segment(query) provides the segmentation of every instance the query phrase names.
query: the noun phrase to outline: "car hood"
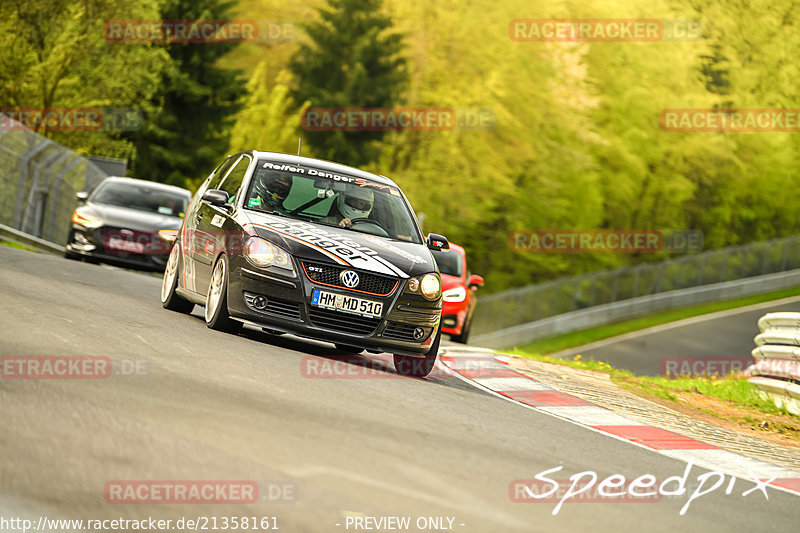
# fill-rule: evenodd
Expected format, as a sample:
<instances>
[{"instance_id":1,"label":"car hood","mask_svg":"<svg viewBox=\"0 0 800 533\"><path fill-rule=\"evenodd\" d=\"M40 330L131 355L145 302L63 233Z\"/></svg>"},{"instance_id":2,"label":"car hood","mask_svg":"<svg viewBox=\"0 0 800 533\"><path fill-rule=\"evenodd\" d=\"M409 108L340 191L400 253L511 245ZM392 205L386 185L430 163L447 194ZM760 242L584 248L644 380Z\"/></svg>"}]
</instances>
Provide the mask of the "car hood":
<instances>
[{"instance_id":1,"label":"car hood","mask_svg":"<svg viewBox=\"0 0 800 533\"><path fill-rule=\"evenodd\" d=\"M90 203L83 208L86 212L100 218L106 226L124 228L141 231L157 231L163 229L179 229L183 222L182 218L147 212L123 207L104 204Z\"/></svg>"},{"instance_id":2,"label":"car hood","mask_svg":"<svg viewBox=\"0 0 800 533\"><path fill-rule=\"evenodd\" d=\"M390 276L404 278L412 277L437 270L431 253L425 245L409 243L366 234L346 229L311 223L279 216L253 212L239 212L240 223L248 232L267 239L281 246L295 257L329 263L337 263L341 265Z\"/></svg>"}]
</instances>

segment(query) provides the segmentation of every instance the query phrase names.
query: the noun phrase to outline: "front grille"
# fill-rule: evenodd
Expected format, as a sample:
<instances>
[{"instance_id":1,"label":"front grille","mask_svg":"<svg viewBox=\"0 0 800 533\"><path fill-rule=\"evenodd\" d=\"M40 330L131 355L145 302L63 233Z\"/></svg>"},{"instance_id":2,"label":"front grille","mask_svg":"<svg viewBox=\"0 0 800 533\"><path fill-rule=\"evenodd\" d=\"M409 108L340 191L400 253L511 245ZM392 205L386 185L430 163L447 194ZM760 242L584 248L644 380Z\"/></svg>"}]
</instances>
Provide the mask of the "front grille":
<instances>
[{"instance_id":1,"label":"front grille","mask_svg":"<svg viewBox=\"0 0 800 533\"><path fill-rule=\"evenodd\" d=\"M344 333L360 335L368 335L374 332L382 320L378 318L368 318L339 312L316 308L313 307L309 309L309 317L312 323L316 326L337 331Z\"/></svg>"},{"instance_id":2,"label":"front grille","mask_svg":"<svg viewBox=\"0 0 800 533\"><path fill-rule=\"evenodd\" d=\"M301 316L299 304L291 302L283 301L265 297L261 295L245 292L244 295L245 301L248 307L257 312L276 316L282 318L294 320L300 320ZM267 302L265 306L261 308L256 307L255 302L257 297L264 298Z\"/></svg>"},{"instance_id":3,"label":"front grille","mask_svg":"<svg viewBox=\"0 0 800 533\"><path fill-rule=\"evenodd\" d=\"M398 280L395 278L360 271L356 271L359 277L359 285L352 289L344 286L341 281L340 274L343 270L352 270L347 268L330 265L314 263L302 262L303 268L307 276L312 282L344 289L364 292L379 296L386 296L392 293L398 285Z\"/></svg>"},{"instance_id":4,"label":"front grille","mask_svg":"<svg viewBox=\"0 0 800 533\"><path fill-rule=\"evenodd\" d=\"M163 255L167 256L170 250L169 243L160 238L156 232L152 231L129 230L125 228L104 226L95 230L93 235L95 239L105 252L111 255L119 255L124 258L128 259L145 254L150 255ZM131 252L115 248L113 249L109 248L109 241L112 237L124 241L128 241L143 244L143 249L141 253Z\"/></svg>"},{"instance_id":5,"label":"front grille","mask_svg":"<svg viewBox=\"0 0 800 533\"><path fill-rule=\"evenodd\" d=\"M430 336L431 328L422 328L424 332L423 336L418 339L414 338L413 332L417 328L422 326L398 322L388 322L386 327L382 335L383 337L406 342L422 342Z\"/></svg>"}]
</instances>

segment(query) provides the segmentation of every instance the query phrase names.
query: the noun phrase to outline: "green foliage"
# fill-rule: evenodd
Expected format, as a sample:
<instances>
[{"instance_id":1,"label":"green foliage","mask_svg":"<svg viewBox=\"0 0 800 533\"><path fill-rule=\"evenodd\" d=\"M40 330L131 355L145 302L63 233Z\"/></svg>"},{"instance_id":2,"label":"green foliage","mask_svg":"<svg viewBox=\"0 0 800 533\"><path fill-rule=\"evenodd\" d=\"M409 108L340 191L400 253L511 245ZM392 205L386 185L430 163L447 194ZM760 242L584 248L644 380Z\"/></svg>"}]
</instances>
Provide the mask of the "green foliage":
<instances>
[{"instance_id":1,"label":"green foliage","mask_svg":"<svg viewBox=\"0 0 800 533\"><path fill-rule=\"evenodd\" d=\"M143 129L132 136L136 145L136 157L132 163L134 174L139 177L188 187L207 175L227 149L229 141L229 129L233 121L232 115L238 111L238 103L244 92L239 71L226 68L221 59L235 47L235 43L200 42L196 43L172 43L166 46L171 59L170 67L163 70L158 84L159 88ZM161 18L167 20L227 20L232 18L232 8L236 3L222 0L166 0L161 10Z\"/></svg>"},{"instance_id":2,"label":"green foliage","mask_svg":"<svg viewBox=\"0 0 800 533\"><path fill-rule=\"evenodd\" d=\"M392 107L400 102L402 90L406 82L405 60L402 56L403 35L392 31L392 20L380 12L381 0L329 0L328 6L319 10L319 18L304 25L309 40L300 44L290 64L295 81L291 96L298 102L309 102L313 107L358 108ZM354 165L363 165L373 161L379 156L380 142L386 132L347 132L343 131L323 132L308 131L304 135L316 152L325 158Z\"/></svg>"},{"instance_id":3,"label":"green foliage","mask_svg":"<svg viewBox=\"0 0 800 533\"><path fill-rule=\"evenodd\" d=\"M789 0L740 2L709 0L579 0L556 3L534 0L416 2L411 0L312 0L302 3L279 0L242 0L236 4L218 0L146 0L127 4L121 0L6 0L0 4L0 101L3 106L108 106L141 108L149 118L143 132L126 136L105 132L46 132L49 136L82 152L131 158L136 176L182 184L202 177L229 150L254 147L295 153L298 133L308 141L303 153L363 166L396 179L424 219L425 230L441 233L468 249L472 270L486 276L486 291L661 258L657 255L515 253L508 247L508 232L517 229L693 229L703 231L707 248L765 240L800 232L800 206L792 194L800 181L800 135L788 133L692 133L663 131L658 119L665 108L796 108L799 92L800 10ZM296 22L305 29L299 41L253 42L238 46L214 44L156 45L104 42L103 23L110 19L231 18ZM508 37L508 24L515 18L699 18L703 36L684 42L517 42ZM483 129L456 128L444 131L354 132L305 132L297 125L305 107L429 107L492 111L496 121Z\"/></svg>"},{"instance_id":4,"label":"green foliage","mask_svg":"<svg viewBox=\"0 0 800 533\"><path fill-rule=\"evenodd\" d=\"M152 0L131 3L124 0L83 0L79 2L66 2L55 0L4 0L0 5L0 102L3 108L101 107L140 108L142 102L150 99L158 86L159 72L168 64L168 57L163 49L150 45L133 46L108 44L104 37L105 21L123 19L158 19L158 4ZM43 125L37 132L85 153L119 157L124 157L131 153L131 144L117 133L106 131L52 131Z\"/></svg>"},{"instance_id":5,"label":"green foliage","mask_svg":"<svg viewBox=\"0 0 800 533\"><path fill-rule=\"evenodd\" d=\"M293 101L289 94L288 73L282 72L271 90L268 84L266 63L262 61L256 69L247 86L248 94L245 98L242 111L238 114L236 123L232 131L229 152L233 153L248 149L256 149L291 153L297 147L297 135L303 114L307 108L307 104L296 109Z\"/></svg>"}]
</instances>

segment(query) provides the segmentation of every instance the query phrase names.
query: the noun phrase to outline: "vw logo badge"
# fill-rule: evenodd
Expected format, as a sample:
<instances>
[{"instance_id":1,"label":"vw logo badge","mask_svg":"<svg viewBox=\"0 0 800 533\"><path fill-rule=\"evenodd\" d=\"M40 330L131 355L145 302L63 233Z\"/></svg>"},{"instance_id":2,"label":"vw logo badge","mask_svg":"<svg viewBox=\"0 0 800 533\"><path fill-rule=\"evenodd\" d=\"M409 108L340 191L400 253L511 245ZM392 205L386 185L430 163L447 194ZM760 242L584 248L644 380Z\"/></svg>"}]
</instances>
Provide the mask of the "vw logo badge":
<instances>
[{"instance_id":1,"label":"vw logo badge","mask_svg":"<svg viewBox=\"0 0 800 533\"><path fill-rule=\"evenodd\" d=\"M413 336L415 340L420 340L424 336L425 332L423 328L419 327L418 327L413 330Z\"/></svg>"},{"instance_id":2,"label":"vw logo badge","mask_svg":"<svg viewBox=\"0 0 800 533\"><path fill-rule=\"evenodd\" d=\"M344 286L350 288L356 288L359 284L359 277L357 273L351 270L345 270L340 273L340 279Z\"/></svg>"}]
</instances>

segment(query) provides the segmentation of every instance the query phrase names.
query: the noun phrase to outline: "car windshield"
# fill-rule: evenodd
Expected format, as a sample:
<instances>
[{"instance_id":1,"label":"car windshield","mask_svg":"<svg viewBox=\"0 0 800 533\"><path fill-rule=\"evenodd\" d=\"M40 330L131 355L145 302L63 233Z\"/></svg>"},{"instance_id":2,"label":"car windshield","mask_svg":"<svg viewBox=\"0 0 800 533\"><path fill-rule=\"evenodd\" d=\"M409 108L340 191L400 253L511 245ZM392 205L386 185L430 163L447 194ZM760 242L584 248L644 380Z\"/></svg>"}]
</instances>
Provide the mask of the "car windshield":
<instances>
[{"instance_id":1,"label":"car windshield","mask_svg":"<svg viewBox=\"0 0 800 533\"><path fill-rule=\"evenodd\" d=\"M457 252L446 250L433 250L432 254L439 268L441 274L445 274L460 277L463 271L463 260L461 255Z\"/></svg>"},{"instance_id":2,"label":"car windshield","mask_svg":"<svg viewBox=\"0 0 800 533\"><path fill-rule=\"evenodd\" d=\"M349 220L351 230L418 244L422 241L408 206L397 187L365 179L335 173L311 167L278 163L263 160L258 163L245 200L245 208L332 226L348 227L345 218Z\"/></svg>"},{"instance_id":3,"label":"car windshield","mask_svg":"<svg viewBox=\"0 0 800 533\"><path fill-rule=\"evenodd\" d=\"M117 181L107 181L100 184L89 200L95 203L118 206L147 212L176 217L182 217L187 209L189 199L187 195L183 195L179 193L157 187Z\"/></svg>"}]
</instances>

